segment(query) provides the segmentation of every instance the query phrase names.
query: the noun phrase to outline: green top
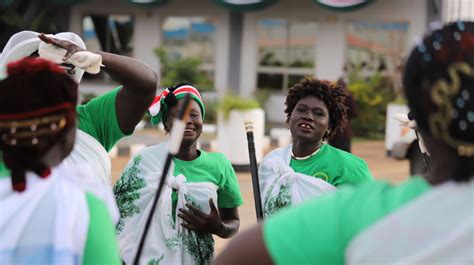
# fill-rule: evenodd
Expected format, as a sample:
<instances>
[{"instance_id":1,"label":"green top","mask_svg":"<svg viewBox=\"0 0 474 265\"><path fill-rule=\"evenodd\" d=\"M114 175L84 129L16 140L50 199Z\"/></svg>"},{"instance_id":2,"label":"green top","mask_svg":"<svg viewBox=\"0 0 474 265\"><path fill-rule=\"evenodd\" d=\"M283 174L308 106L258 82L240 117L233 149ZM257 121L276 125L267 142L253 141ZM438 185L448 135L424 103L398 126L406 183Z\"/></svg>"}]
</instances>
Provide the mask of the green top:
<instances>
[{"instance_id":1,"label":"green top","mask_svg":"<svg viewBox=\"0 0 474 265\"><path fill-rule=\"evenodd\" d=\"M175 167L174 175L182 174L187 177L187 182L210 182L218 186L217 195L218 195L217 208L234 208L243 204L243 199L240 192L240 189L235 172L232 167L230 162L222 153L209 153L199 149L200 154L197 158L191 161L184 161L177 158L173 159ZM173 205L175 205L177 198L173 195Z\"/></svg>"},{"instance_id":2,"label":"green top","mask_svg":"<svg viewBox=\"0 0 474 265\"><path fill-rule=\"evenodd\" d=\"M0 149L0 177L9 177L11 175L9 170L6 166L3 161L3 155Z\"/></svg>"},{"instance_id":3,"label":"green top","mask_svg":"<svg viewBox=\"0 0 474 265\"><path fill-rule=\"evenodd\" d=\"M376 222L421 195L430 190L430 185L424 180L420 178L413 178L398 186L393 186L383 181L370 182L358 187L346 187L337 192L307 202L298 207L288 209L268 219L263 226L263 234L265 244L273 261L277 264L344 264L345 251L352 239Z\"/></svg>"},{"instance_id":4,"label":"green top","mask_svg":"<svg viewBox=\"0 0 474 265\"><path fill-rule=\"evenodd\" d=\"M93 99L84 105L78 105L76 109L77 111L78 129L90 135L100 142L107 152L123 137L126 136L122 131L119 126L116 114L116 97L122 86L120 86L104 94Z\"/></svg>"},{"instance_id":5,"label":"green top","mask_svg":"<svg viewBox=\"0 0 474 265\"><path fill-rule=\"evenodd\" d=\"M106 264L121 264L114 226L106 206L102 201L90 193L87 193L86 196L89 209L90 220L86 244L84 252L83 261L83 265Z\"/></svg>"},{"instance_id":6,"label":"green top","mask_svg":"<svg viewBox=\"0 0 474 265\"><path fill-rule=\"evenodd\" d=\"M78 125L77 123L77 128L93 137L100 142L107 152L116 144L116 142L126 135L121 130L118 123L115 106L116 98L118 92L122 88L120 86L104 94L93 99L84 105L78 105L76 108ZM1 151L0 153L0 176L10 176L10 172L3 162Z\"/></svg>"},{"instance_id":7,"label":"green top","mask_svg":"<svg viewBox=\"0 0 474 265\"><path fill-rule=\"evenodd\" d=\"M339 186L345 184L357 185L366 181L374 180L369 170L365 161L358 157L346 152L333 147L327 144L323 144L315 155L303 160L296 160L292 158L290 162L290 167L297 172L300 173L322 179L335 186Z\"/></svg>"}]
</instances>

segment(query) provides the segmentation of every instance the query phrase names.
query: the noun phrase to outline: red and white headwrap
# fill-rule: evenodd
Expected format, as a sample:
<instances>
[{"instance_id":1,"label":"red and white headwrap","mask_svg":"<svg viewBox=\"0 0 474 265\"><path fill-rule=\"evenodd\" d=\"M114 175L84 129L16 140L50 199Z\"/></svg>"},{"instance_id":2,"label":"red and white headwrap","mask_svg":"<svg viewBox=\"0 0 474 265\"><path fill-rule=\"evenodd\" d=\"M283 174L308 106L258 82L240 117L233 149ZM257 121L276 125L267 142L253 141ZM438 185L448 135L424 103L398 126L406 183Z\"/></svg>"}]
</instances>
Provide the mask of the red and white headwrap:
<instances>
[{"instance_id":1,"label":"red and white headwrap","mask_svg":"<svg viewBox=\"0 0 474 265\"><path fill-rule=\"evenodd\" d=\"M186 94L191 94L191 98L198 103L201 109L202 115L203 120L205 116L205 109L202 98L198 90L193 86L187 83L181 83L175 86L166 89L158 96L156 96L154 100L148 109L148 111L151 116L151 124L155 125L162 121L166 121L166 116L168 112L169 108L177 104L177 101L185 97Z\"/></svg>"}]
</instances>

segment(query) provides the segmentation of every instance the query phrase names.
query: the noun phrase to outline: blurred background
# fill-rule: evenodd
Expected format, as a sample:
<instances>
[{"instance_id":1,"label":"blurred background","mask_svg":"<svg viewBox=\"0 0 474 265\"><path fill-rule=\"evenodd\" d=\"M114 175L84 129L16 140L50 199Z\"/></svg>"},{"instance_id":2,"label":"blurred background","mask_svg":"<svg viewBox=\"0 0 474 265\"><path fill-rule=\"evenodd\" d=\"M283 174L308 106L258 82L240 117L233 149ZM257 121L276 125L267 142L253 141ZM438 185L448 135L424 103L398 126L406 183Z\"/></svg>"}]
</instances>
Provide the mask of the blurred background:
<instances>
[{"instance_id":1,"label":"blurred background","mask_svg":"<svg viewBox=\"0 0 474 265\"><path fill-rule=\"evenodd\" d=\"M255 222L250 176L248 172L248 155L243 120L254 120L258 161L270 150L291 143L291 138L285 124L284 103L288 88L306 76L345 82L354 99L357 113L352 120L352 152L366 160L374 176L393 182L403 181L411 174L422 173L424 165L413 131L399 126L392 117L395 112L408 113L400 84L404 59L410 49L422 36L423 32L440 24L458 19L471 20L474 13L474 0L202 0L0 0L0 47L4 46L12 34L22 30L52 33L71 31L81 35L89 49L106 51L133 57L151 66L160 74L159 92L164 88L183 81L191 82L202 92L207 110L204 133L200 140L201 149L224 152L238 171L239 182L246 202L241 210L242 229ZM166 136L161 128L152 128L145 117L133 136L123 139L111 153L114 181L119 177L130 156L145 147L166 140ZM86 75L80 85L81 104L118 85L103 72L98 75ZM217 246L218 252L226 242L219 239Z\"/></svg>"}]
</instances>

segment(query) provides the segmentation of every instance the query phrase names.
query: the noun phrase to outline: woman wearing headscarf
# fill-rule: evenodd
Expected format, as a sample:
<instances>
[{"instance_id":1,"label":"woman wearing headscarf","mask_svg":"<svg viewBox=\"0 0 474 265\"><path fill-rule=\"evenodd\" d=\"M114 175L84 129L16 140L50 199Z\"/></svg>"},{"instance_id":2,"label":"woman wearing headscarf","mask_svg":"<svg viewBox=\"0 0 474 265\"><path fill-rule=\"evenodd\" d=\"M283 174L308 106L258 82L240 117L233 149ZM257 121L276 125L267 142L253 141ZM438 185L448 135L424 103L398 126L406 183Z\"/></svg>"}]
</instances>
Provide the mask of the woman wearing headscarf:
<instances>
[{"instance_id":1,"label":"woman wearing headscarf","mask_svg":"<svg viewBox=\"0 0 474 265\"><path fill-rule=\"evenodd\" d=\"M331 138L346 122L346 107L344 103L346 93L342 87L327 81L308 77L290 88L285 102L286 106L287 121L292 137L293 143L287 146L279 148L269 153L263 160L259 168L260 187L263 206L264 216L269 216L283 208L296 205L311 198L330 192L343 185L358 185L367 181L371 181L372 177L364 160L351 154L333 147L324 142Z\"/></svg>"},{"instance_id":2,"label":"woman wearing headscarf","mask_svg":"<svg viewBox=\"0 0 474 265\"><path fill-rule=\"evenodd\" d=\"M186 93L191 95L190 117L187 121L182 143L178 153L173 160L167 178L167 182L164 188L149 230L147 239L141 258L144 264L209 264L213 256L214 247L213 234L223 238L229 238L237 232L240 224L237 207L243 203L235 173L228 159L220 153L209 153L197 148L197 142L201 134L205 112L205 108L198 90L191 85L183 83L165 90L155 100L149 109L153 124L163 123L166 132L170 132ZM167 152L167 142L144 149L131 159L121 177L114 186L114 191L121 214L121 218L117 227L121 257L126 264L131 264L135 255L156 190L159 182Z\"/></svg>"},{"instance_id":3,"label":"woman wearing headscarf","mask_svg":"<svg viewBox=\"0 0 474 265\"><path fill-rule=\"evenodd\" d=\"M348 188L309 202L268 219L263 225L252 228L235 239L217 260L215 264L266 264L270 263L285 264L473 264L474 217L473 213L474 185L474 23L459 21L429 33L412 51L407 61L403 81L409 107L414 116L421 135L431 156L430 174L424 178L414 177L397 186L378 181L355 188Z\"/></svg>"},{"instance_id":4,"label":"woman wearing headscarf","mask_svg":"<svg viewBox=\"0 0 474 265\"><path fill-rule=\"evenodd\" d=\"M12 174L0 177L0 264L65 264L119 264L118 250L114 232L113 219L118 220L115 202L109 187L101 183L88 168L67 166L61 163L69 154L73 148L76 129L76 117L77 83L66 74L63 69L52 62L37 58L28 58L8 64L7 71L8 77L0 82L0 97L3 101L0 105L0 146L5 164Z\"/></svg>"},{"instance_id":5,"label":"woman wearing headscarf","mask_svg":"<svg viewBox=\"0 0 474 265\"><path fill-rule=\"evenodd\" d=\"M9 62L30 56L38 56L52 61L60 65L79 84L84 73L97 74L102 69L121 85L110 91L95 98L86 104L77 106L77 131L76 143L72 152L65 162L71 165L86 164L93 168L97 178L110 185L111 181L111 163L108 153L117 142L122 138L133 133L135 126L139 123L156 94L157 75L151 68L132 58L100 51L91 51L87 50L84 42L79 36L71 32L63 32L52 35L46 35L31 31L22 31L11 37L0 55L0 77ZM9 175L8 171L3 165L0 153L0 175Z\"/></svg>"}]
</instances>

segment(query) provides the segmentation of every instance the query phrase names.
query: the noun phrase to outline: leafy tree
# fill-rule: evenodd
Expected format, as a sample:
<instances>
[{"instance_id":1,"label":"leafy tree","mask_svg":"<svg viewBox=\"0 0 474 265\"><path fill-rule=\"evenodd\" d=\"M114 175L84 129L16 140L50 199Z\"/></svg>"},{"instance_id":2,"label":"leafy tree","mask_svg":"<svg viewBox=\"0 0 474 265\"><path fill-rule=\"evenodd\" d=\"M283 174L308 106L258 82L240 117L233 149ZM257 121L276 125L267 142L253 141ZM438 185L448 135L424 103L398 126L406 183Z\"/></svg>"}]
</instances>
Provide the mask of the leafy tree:
<instances>
[{"instance_id":1,"label":"leafy tree","mask_svg":"<svg viewBox=\"0 0 474 265\"><path fill-rule=\"evenodd\" d=\"M160 48L155 49L155 53L160 60L161 64L161 74L162 78L161 85L166 87L171 86L183 82L189 82L198 86L200 91L207 90L213 90L213 83L206 74L202 72L199 68L202 64L202 60L198 58L191 57L172 60L164 48L160 47Z\"/></svg>"},{"instance_id":2,"label":"leafy tree","mask_svg":"<svg viewBox=\"0 0 474 265\"><path fill-rule=\"evenodd\" d=\"M0 46L3 47L11 36L15 33L24 30L30 30L39 32L52 33L66 31L69 27L69 6L56 3L52 0L8 0L0 2ZM70 4L76 1L72 1Z\"/></svg>"},{"instance_id":3,"label":"leafy tree","mask_svg":"<svg viewBox=\"0 0 474 265\"><path fill-rule=\"evenodd\" d=\"M357 66L348 74L348 87L355 99L358 105L359 113L357 117L351 122L353 131L355 136L372 138L383 136L385 129L386 110L387 104L396 98L391 78L385 76L378 72L368 76L364 75L362 66Z\"/></svg>"}]
</instances>

